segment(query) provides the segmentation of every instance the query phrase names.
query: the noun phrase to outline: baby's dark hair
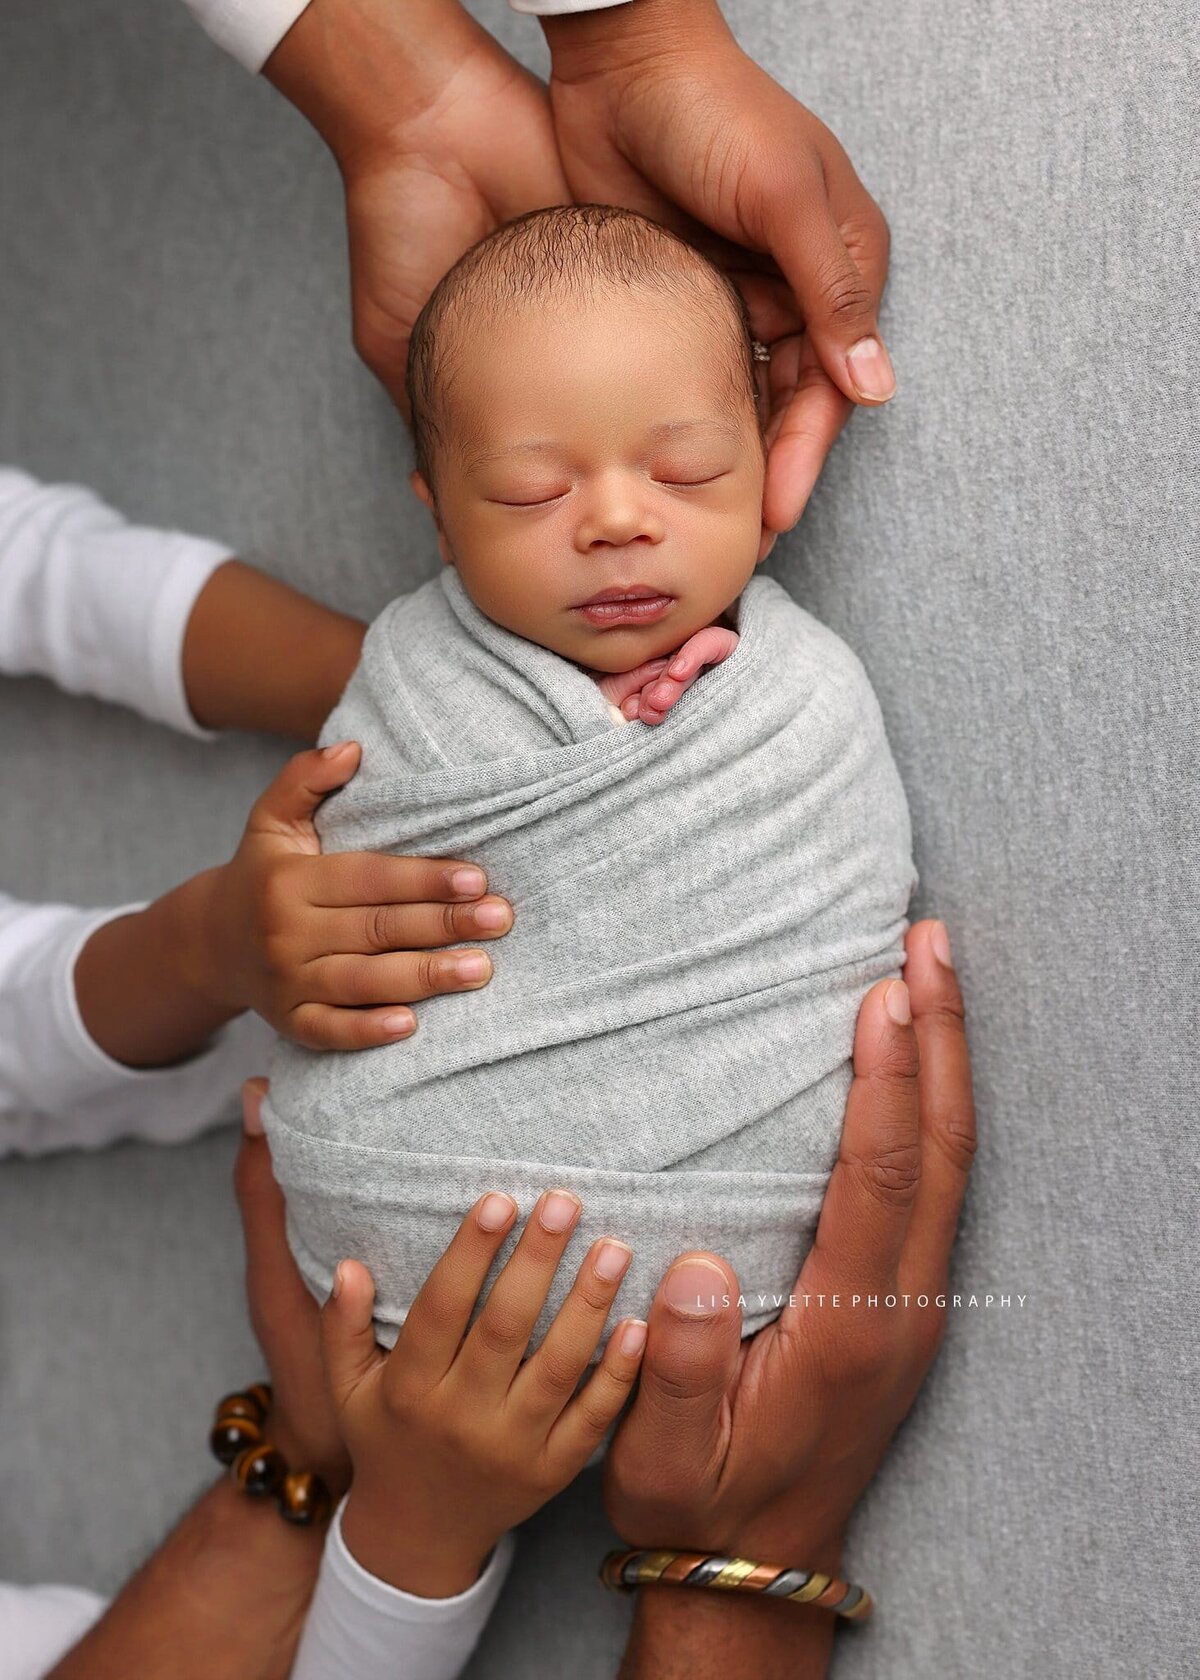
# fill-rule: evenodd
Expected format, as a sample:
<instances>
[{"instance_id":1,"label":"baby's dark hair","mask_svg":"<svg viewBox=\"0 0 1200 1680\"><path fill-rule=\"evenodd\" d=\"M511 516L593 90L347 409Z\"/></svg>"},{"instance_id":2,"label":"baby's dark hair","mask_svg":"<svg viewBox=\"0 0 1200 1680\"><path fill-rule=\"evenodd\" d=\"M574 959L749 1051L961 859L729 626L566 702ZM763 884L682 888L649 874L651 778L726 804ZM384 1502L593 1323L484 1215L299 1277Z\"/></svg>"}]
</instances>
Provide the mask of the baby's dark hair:
<instances>
[{"instance_id":1,"label":"baby's dark hair","mask_svg":"<svg viewBox=\"0 0 1200 1680\"><path fill-rule=\"evenodd\" d=\"M723 272L683 239L638 213L608 205L586 204L543 208L513 219L470 248L441 279L415 322L409 346L406 379L417 468L432 486L432 456L445 443L444 398L455 376L464 323L476 324L524 302L585 295L598 286L649 288L692 308L698 304L711 312L715 329L727 339L730 397L736 406L748 401L761 429L750 320L743 296Z\"/></svg>"}]
</instances>

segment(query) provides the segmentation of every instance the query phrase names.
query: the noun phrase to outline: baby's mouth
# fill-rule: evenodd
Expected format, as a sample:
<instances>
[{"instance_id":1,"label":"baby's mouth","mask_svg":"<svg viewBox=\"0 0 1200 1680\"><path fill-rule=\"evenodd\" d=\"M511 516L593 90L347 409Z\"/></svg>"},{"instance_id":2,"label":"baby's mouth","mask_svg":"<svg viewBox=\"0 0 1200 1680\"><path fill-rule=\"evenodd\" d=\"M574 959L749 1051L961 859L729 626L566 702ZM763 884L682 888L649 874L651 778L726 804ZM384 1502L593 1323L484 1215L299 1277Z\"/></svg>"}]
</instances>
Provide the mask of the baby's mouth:
<instances>
[{"instance_id":1,"label":"baby's mouth","mask_svg":"<svg viewBox=\"0 0 1200 1680\"><path fill-rule=\"evenodd\" d=\"M674 597L647 585L632 585L628 589L612 588L600 592L588 601L573 609L595 626L604 627L652 622L662 617L674 603Z\"/></svg>"}]
</instances>

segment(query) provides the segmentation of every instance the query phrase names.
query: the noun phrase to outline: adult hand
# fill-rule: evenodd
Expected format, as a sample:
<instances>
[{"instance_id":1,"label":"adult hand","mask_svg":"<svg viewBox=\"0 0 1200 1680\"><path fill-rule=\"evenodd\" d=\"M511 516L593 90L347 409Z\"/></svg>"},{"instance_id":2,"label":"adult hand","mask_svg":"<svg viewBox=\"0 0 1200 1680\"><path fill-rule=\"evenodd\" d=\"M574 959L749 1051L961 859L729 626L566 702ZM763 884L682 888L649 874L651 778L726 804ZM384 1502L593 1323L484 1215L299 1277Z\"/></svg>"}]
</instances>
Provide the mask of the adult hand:
<instances>
[{"instance_id":1,"label":"adult hand","mask_svg":"<svg viewBox=\"0 0 1200 1680\"><path fill-rule=\"evenodd\" d=\"M406 414L404 383L408 341L413 323L439 278L467 248L505 221L528 210L571 200L557 152L544 84L517 63L455 0L312 0L266 63L263 74L312 121L335 155L345 186L356 348Z\"/></svg>"},{"instance_id":2,"label":"adult hand","mask_svg":"<svg viewBox=\"0 0 1200 1680\"><path fill-rule=\"evenodd\" d=\"M710 1255L683 1256L669 1271L653 1303L639 1392L607 1455L605 1503L614 1526L631 1545L713 1550L825 1570L837 1568L847 1519L910 1407L942 1340L949 1256L975 1144L975 1127L962 1001L942 923L925 921L907 934L907 982L882 982L869 992L860 1011L854 1050L855 1071L838 1159L830 1180L815 1239L795 1286L794 1301L763 1331L741 1343L737 1280L726 1263Z\"/></svg>"},{"instance_id":3,"label":"adult hand","mask_svg":"<svg viewBox=\"0 0 1200 1680\"><path fill-rule=\"evenodd\" d=\"M287 1244L284 1195L275 1179L260 1112L268 1087L266 1079L251 1079L242 1089L243 1135L235 1167L234 1184L242 1224L246 1261L246 1291L251 1325L268 1367L272 1391L271 1439L291 1465L318 1471L336 1496L350 1483L350 1461L342 1440L324 1372L320 1336L320 1309L304 1282Z\"/></svg>"},{"instance_id":4,"label":"adult hand","mask_svg":"<svg viewBox=\"0 0 1200 1680\"><path fill-rule=\"evenodd\" d=\"M256 804L237 852L231 862L198 878L183 919L191 931L179 943L196 952L195 987L236 1010L252 1008L284 1035L313 1049L357 1049L409 1037L417 1023L412 1010L403 1006L439 993L479 988L491 978L491 961L482 950L437 950L438 946L470 938L501 938L513 923L509 901L486 893L486 877L477 866L454 860L353 853L322 854L312 818L322 799L351 779L360 761L356 743L296 754Z\"/></svg>"},{"instance_id":5,"label":"adult hand","mask_svg":"<svg viewBox=\"0 0 1200 1680\"><path fill-rule=\"evenodd\" d=\"M608 9L542 19L552 55L550 93L558 146L574 199L621 204L668 225L707 251L735 279L747 301L755 335L773 348L767 383L769 454L763 524L769 534L793 526L854 403L877 404L892 396L896 384L876 320L888 269L888 226L833 133L739 49L714 0L634 0Z\"/></svg>"}]
</instances>

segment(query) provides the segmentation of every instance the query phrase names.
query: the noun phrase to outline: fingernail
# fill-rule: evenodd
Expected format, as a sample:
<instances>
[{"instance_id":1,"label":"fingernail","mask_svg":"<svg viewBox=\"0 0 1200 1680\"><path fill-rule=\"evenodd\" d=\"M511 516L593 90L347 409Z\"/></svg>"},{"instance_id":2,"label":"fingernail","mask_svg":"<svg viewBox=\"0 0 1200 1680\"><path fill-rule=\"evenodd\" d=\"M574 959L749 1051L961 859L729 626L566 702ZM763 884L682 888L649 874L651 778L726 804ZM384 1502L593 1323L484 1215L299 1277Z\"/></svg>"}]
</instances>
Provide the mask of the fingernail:
<instances>
[{"instance_id":1,"label":"fingernail","mask_svg":"<svg viewBox=\"0 0 1200 1680\"><path fill-rule=\"evenodd\" d=\"M478 928L486 930L497 930L507 926L510 920L511 912L507 905L498 903L481 903L472 911L472 919Z\"/></svg>"},{"instance_id":2,"label":"fingernail","mask_svg":"<svg viewBox=\"0 0 1200 1680\"><path fill-rule=\"evenodd\" d=\"M579 1200L566 1192L555 1191L548 1194L542 1204L539 1215L539 1221L545 1230L553 1234L561 1234L573 1223L581 1208Z\"/></svg>"},{"instance_id":3,"label":"fingernail","mask_svg":"<svg viewBox=\"0 0 1200 1680\"><path fill-rule=\"evenodd\" d=\"M668 675L672 677L682 676L686 669L686 660L675 660L668 668Z\"/></svg>"},{"instance_id":4,"label":"fingernail","mask_svg":"<svg viewBox=\"0 0 1200 1680\"><path fill-rule=\"evenodd\" d=\"M467 897L475 897L484 892L487 885L486 878L480 870L473 868L461 868L453 872L450 877L450 884L455 893Z\"/></svg>"},{"instance_id":5,"label":"fingernail","mask_svg":"<svg viewBox=\"0 0 1200 1680\"><path fill-rule=\"evenodd\" d=\"M877 337L871 336L858 341L847 353L847 363L851 381L859 395L875 401L886 401L895 393L896 381L887 351Z\"/></svg>"},{"instance_id":6,"label":"fingernail","mask_svg":"<svg viewBox=\"0 0 1200 1680\"><path fill-rule=\"evenodd\" d=\"M893 981L887 989L884 1000L887 1013L896 1024L906 1025L911 1023L912 1017L908 988L903 981Z\"/></svg>"},{"instance_id":7,"label":"fingernail","mask_svg":"<svg viewBox=\"0 0 1200 1680\"><path fill-rule=\"evenodd\" d=\"M339 1298L343 1285L343 1267L340 1261L334 1271L331 1288L331 1298L335 1300Z\"/></svg>"},{"instance_id":8,"label":"fingernail","mask_svg":"<svg viewBox=\"0 0 1200 1680\"><path fill-rule=\"evenodd\" d=\"M243 1130L246 1136L253 1138L265 1136L265 1127L261 1115L261 1107L265 1092L261 1089L247 1088L242 1093L242 1108Z\"/></svg>"},{"instance_id":9,"label":"fingernail","mask_svg":"<svg viewBox=\"0 0 1200 1680\"><path fill-rule=\"evenodd\" d=\"M724 1304L728 1291L728 1282L724 1272L707 1262L693 1259L677 1263L668 1273L664 1282L664 1299L673 1310L686 1317L701 1318L715 1315Z\"/></svg>"},{"instance_id":10,"label":"fingernail","mask_svg":"<svg viewBox=\"0 0 1200 1680\"><path fill-rule=\"evenodd\" d=\"M480 1205L477 1214L477 1222L484 1231L495 1231L501 1229L516 1211L516 1205L511 1197L503 1193L491 1192L484 1199Z\"/></svg>"},{"instance_id":11,"label":"fingernail","mask_svg":"<svg viewBox=\"0 0 1200 1680\"><path fill-rule=\"evenodd\" d=\"M322 757L329 759L337 756L345 751L356 743L347 740L334 744L328 746L322 749Z\"/></svg>"},{"instance_id":12,"label":"fingernail","mask_svg":"<svg viewBox=\"0 0 1200 1680\"><path fill-rule=\"evenodd\" d=\"M452 966L454 977L461 981L470 983L483 980L490 974L491 968L490 961L484 954L472 953L455 959Z\"/></svg>"},{"instance_id":13,"label":"fingernail","mask_svg":"<svg viewBox=\"0 0 1200 1680\"><path fill-rule=\"evenodd\" d=\"M411 1010L400 1010L384 1017L381 1024L385 1032L392 1037L403 1037L411 1033L416 1028L416 1018Z\"/></svg>"},{"instance_id":14,"label":"fingernail","mask_svg":"<svg viewBox=\"0 0 1200 1680\"><path fill-rule=\"evenodd\" d=\"M628 1246L620 1242L608 1240L601 1247L594 1262L594 1272L600 1280L607 1283L616 1281L623 1275L632 1258L632 1251Z\"/></svg>"},{"instance_id":15,"label":"fingernail","mask_svg":"<svg viewBox=\"0 0 1200 1680\"><path fill-rule=\"evenodd\" d=\"M645 1345L647 1334L647 1326L644 1321L634 1320L628 1323L622 1331L619 1347L622 1355L631 1358L637 1356Z\"/></svg>"},{"instance_id":16,"label":"fingernail","mask_svg":"<svg viewBox=\"0 0 1200 1680\"><path fill-rule=\"evenodd\" d=\"M930 943L936 958L945 967L952 968L953 964L948 932L944 923L939 920L933 923L930 936Z\"/></svg>"}]
</instances>

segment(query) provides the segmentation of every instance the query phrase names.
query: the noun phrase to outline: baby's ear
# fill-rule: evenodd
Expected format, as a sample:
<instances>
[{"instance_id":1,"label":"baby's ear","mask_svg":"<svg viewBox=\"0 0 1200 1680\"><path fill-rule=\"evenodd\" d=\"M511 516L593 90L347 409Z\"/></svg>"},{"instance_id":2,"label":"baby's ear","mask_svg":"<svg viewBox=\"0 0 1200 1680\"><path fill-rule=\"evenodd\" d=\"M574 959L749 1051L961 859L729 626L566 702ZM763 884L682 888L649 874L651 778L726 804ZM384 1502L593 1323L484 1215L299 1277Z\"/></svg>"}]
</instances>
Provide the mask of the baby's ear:
<instances>
[{"instance_id":1,"label":"baby's ear","mask_svg":"<svg viewBox=\"0 0 1200 1680\"><path fill-rule=\"evenodd\" d=\"M431 513L436 527L440 557L445 564L453 565L455 562L438 513L436 502L431 487L422 473L415 468L410 475L409 482L414 492Z\"/></svg>"}]
</instances>

